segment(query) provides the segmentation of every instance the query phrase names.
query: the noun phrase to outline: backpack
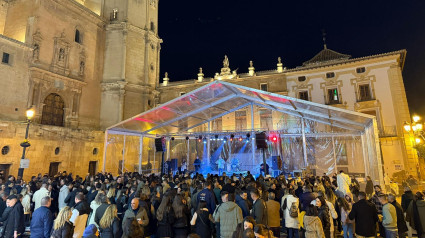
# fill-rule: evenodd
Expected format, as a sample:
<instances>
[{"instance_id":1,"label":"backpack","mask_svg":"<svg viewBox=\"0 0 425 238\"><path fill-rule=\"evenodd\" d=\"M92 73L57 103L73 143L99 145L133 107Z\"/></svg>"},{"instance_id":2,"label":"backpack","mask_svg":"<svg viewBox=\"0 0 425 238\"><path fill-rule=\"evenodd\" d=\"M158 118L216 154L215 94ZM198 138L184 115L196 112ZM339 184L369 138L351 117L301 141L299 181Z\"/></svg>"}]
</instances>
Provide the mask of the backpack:
<instances>
[{"instance_id":1,"label":"backpack","mask_svg":"<svg viewBox=\"0 0 425 238\"><path fill-rule=\"evenodd\" d=\"M296 203L297 202L292 202L291 207L289 209L289 214L291 218L297 218L298 216L298 207Z\"/></svg>"}]
</instances>

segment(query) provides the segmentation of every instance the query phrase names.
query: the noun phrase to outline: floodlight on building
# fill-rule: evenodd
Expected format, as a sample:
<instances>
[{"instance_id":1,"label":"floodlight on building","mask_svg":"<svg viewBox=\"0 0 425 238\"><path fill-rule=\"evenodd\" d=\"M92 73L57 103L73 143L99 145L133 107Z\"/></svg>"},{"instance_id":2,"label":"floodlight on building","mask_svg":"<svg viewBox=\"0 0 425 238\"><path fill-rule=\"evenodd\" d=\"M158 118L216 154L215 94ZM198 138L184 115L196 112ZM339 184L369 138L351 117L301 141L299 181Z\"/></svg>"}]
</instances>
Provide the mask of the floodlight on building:
<instances>
[{"instance_id":1,"label":"floodlight on building","mask_svg":"<svg viewBox=\"0 0 425 238\"><path fill-rule=\"evenodd\" d=\"M418 115L414 115L412 118L414 122L418 122L420 119L420 117Z\"/></svg>"},{"instance_id":2,"label":"floodlight on building","mask_svg":"<svg viewBox=\"0 0 425 238\"><path fill-rule=\"evenodd\" d=\"M403 127L406 132L410 132L411 128L410 124L406 121L406 123L405 121Z\"/></svg>"}]
</instances>

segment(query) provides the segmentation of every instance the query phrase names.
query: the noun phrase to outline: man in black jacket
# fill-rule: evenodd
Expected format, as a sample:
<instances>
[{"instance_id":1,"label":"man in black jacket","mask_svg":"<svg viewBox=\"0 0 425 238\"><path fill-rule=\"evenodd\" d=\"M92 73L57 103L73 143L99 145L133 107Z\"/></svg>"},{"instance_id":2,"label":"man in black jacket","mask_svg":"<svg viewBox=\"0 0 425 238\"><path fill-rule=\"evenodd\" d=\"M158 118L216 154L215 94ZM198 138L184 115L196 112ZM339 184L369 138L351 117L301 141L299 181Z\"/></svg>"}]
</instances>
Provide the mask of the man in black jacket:
<instances>
[{"instance_id":1,"label":"man in black jacket","mask_svg":"<svg viewBox=\"0 0 425 238\"><path fill-rule=\"evenodd\" d=\"M349 214L349 220L355 220L355 225L356 229L355 232L357 236L370 237L376 237L376 224L378 221L378 217L377 210L374 204L367 201L366 198L366 194L363 192L359 192L358 199L359 197L359 201L354 204L350 213Z\"/></svg>"},{"instance_id":2,"label":"man in black jacket","mask_svg":"<svg viewBox=\"0 0 425 238\"><path fill-rule=\"evenodd\" d=\"M266 205L265 203L260 197L259 191L256 189L250 192L251 197L253 200L253 206L252 210L251 215L255 220L257 224L262 224L266 226L267 226L267 223L268 219Z\"/></svg>"},{"instance_id":3,"label":"man in black jacket","mask_svg":"<svg viewBox=\"0 0 425 238\"><path fill-rule=\"evenodd\" d=\"M407 227L404 215L403 210L400 204L397 202L394 194L389 194L388 197L388 202L392 204L395 207L397 216L397 226L399 237L400 238L405 238L406 236L406 232L408 231L408 227Z\"/></svg>"},{"instance_id":4,"label":"man in black jacket","mask_svg":"<svg viewBox=\"0 0 425 238\"><path fill-rule=\"evenodd\" d=\"M8 198L9 202L8 206L13 207L9 214L8 219L5 221L4 226L5 226L4 231L4 236L2 237L9 238L17 237L18 238L23 237L23 233L25 232L24 217L23 207L16 195L12 195Z\"/></svg>"},{"instance_id":5,"label":"man in black jacket","mask_svg":"<svg viewBox=\"0 0 425 238\"><path fill-rule=\"evenodd\" d=\"M93 200L95 200L96 197L98 193L102 186L102 184L98 182L97 182L95 186L95 191L91 192L88 196L87 201L89 205L90 205Z\"/></svg>"}]
</instances>

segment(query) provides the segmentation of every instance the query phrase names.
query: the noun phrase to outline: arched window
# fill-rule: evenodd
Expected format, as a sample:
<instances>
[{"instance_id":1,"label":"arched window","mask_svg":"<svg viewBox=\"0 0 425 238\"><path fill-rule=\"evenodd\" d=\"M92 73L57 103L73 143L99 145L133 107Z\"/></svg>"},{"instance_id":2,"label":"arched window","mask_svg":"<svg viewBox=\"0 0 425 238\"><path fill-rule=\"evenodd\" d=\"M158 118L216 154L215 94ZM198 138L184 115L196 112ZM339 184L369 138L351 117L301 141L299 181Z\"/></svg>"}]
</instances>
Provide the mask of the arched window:
<instances>
[{"instance_id":1,"label":"arched window","mask_svg":"<svg viewBox=\"0 0 425 238\"><path fill-rule=\"evenodd\" d=\"M44 101L44 105L42 115L41 124L47 125L62 126L64 125L64 102L62 98L58 94L52 93L47 96Z\"/></svg>"},{"instance_id":2,"label":"arched window","mask_svg":"<svg viewBox=\"0 0 425 238\"><path fill-rule=\"evenodd\" d=\"M75 42L80 43L81 43L81 39L82 41L80 31L77 29L75 32Z\"/></svg>"},{"instance_id":3,"label":"arched window","mask_svg":"<svg viewBox=\"0 0 425 238\"><path fill-rule=\"evenodd\" d=\"M150 25L150 30L153 32L155 32L155 26L154 22L151 22Z\"/></svg>"}]
</instances>

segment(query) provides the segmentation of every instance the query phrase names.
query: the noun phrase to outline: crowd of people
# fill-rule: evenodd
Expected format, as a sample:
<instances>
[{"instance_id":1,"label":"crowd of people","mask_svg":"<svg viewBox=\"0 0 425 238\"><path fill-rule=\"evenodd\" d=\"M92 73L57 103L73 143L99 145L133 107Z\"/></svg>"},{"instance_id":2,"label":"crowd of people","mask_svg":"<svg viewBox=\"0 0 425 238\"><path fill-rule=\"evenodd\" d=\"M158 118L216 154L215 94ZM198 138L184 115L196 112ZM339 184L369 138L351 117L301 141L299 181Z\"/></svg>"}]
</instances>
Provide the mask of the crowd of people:
<instances>
[{"instance_id":1,"label":"crowd of people","mask_svg":"<svg viewBox=\"0 0 425 238\"><path fill-rule=\"evenodd\" d=\"M108 173L101 173L84 177L75 176L62 172L53 177L39 174L26 183L18 177L10 176L6 179L1 178L0 205L0 236L8 238L24 237L47 238L93 237L112 238L155 237L194 238L264 238L279 237L283 234L290 238L334 238L341 235L345 238L378 236L388 238L411 236L415 233L420 237L425 238L425 204L423 192L413 193L406 183L400 205L397 201L398 194L383 192L380 186L368 178L364 192L360 188L360 182L341 171L333 176L301 176L282 175L275 177L261 175L257 178L250 174L214 175L189 174L163 175L128 173L115 177Z\"/></svg>"}]
</instances>

